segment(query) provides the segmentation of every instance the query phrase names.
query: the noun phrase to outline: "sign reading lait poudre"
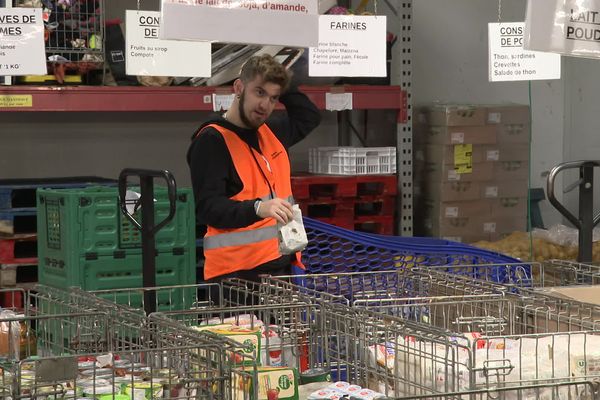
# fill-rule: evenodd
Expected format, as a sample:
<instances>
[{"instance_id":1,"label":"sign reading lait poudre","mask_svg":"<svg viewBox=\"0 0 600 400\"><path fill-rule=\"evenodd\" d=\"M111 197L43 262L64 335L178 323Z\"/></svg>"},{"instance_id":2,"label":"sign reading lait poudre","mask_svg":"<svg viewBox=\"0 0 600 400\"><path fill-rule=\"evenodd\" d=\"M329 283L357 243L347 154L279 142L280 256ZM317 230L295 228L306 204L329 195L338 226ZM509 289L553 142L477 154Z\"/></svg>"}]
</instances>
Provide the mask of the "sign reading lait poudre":
<instances>
[{"instance_id":1,"label":"sign reading lait poudre","mask_svg":"<svg viewBox=\"0 0 600 400\"><path fill-rule=\"evenodd\" d=\"M211 73L211 44L207 42L190 42L159 39L160 21L160 12L127 10L126 15L126 71L127 75L186 77L209 77Z\"/></svg>"},{"instance_id":2,"label":"sign reading lait poudre","mask_svg":"<svg viewBox=\"0 0 600 400\"><path fill-rule=\"evenodd\" d=\"M44 29L42 17L42 10L38 8L9 8L0 10L0 76L43 75L47 73L44 43Z\"/></svg>"},{"instance_id":3,"label":"sign reading lait poudre","mask_svg":"<svg viewBox=\"0 0 600 400\"><path fill-rule=\"evenodd\" d=\"M309 51L309 76L343 76L376 77L386 76L386 16L357 16L335 15L320 15L319 20L319 42L318 47L311 47Z\"/></svg>"}]
</instances>

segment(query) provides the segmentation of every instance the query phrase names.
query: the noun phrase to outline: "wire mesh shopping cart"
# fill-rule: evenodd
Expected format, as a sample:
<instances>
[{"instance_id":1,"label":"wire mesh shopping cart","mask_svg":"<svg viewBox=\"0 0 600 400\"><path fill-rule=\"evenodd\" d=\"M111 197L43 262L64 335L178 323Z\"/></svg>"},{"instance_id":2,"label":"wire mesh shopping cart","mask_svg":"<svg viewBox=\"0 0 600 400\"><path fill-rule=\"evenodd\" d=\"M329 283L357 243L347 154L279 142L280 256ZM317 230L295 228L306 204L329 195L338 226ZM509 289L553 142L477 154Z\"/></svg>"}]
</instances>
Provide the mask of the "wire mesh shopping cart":
<instances>
[{"instance_id":1,"label":"wire mesh shopping cart","mask_svg":"<svg viewBox=\"0 0 600 400\"><path fill-rule=\"evenodd\" d=\"M74 290L70 292L38 285L33 291L25 292L26 300L24 310L4 310L0 316L0 365L3 375L0 397L19 398L124 398L232 399L232 381L249 381L254 364L250 359L245 370L235 370L231 365L229 354L245 361L247 357L234 346L219 338L186 334L179 329L170 329L165 326L158 327L147 321L144 314L108 307L105 300L97 302L87 293ZM252 396L249 392L238 398L246 399ZM82 293L90 300L86 302L79 297Z\"/></svg>"},{"instance_id":2,"label":"wire mesh shopping cart","mask_svg":"<svg viewBox=\"0 0 600 400\"><path fill-rule=\"evenodd\" d=\"M334 332L328 336L337 338L329 344L330 360L369 360L353 367L357 370L365 370L390 392L400 396L506 386L515 386L559 380L599 378L591 360L595 358L592 344L599 339L597 322L593 317L595 310L593 306L577 302L570 302L540 293L526 286L528 292L514 293L514 286L474 279L467 274L447 273L441 268L406 271L312 275L303 276L301 282L294 276L265 278L261 290L290 290L306 300L321 304L323 314L334 313L328 317ZM544 398L556 398L551 394L537 394ZM360 343L357 350L352 348L351 343ZM411 375L416 368L420 375ZM367 347L371 352L360 351Z\"/></svg>"}]
</instances>

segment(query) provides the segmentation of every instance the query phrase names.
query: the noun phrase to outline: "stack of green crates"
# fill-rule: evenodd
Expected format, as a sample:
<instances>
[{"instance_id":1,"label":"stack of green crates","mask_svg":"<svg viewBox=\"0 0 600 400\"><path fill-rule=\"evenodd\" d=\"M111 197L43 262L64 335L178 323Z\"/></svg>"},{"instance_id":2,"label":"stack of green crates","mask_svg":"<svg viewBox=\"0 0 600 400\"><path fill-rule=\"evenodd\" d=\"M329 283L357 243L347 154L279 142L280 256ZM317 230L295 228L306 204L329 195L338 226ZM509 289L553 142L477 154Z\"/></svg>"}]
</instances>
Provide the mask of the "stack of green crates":
<instances>
[{"instance_id":1,"label":"stack of green crates","mask_svg":"<svg viewBox=\"0 0 600 400\"><path fill-rule=\"evenodd\" d=\"M119 206L118 191L117 187L90 187L81 189L39 189L37 194L38 256L38 281L42 284L62 288L77 286L87 291L142 287L142 262L141 233L122 213ZM192 284L196 282L195 214L193 194L190 188L180 188L177 192L177 204L174 219L157 233L155 238L156 256L156 286L166 286ZM192 296L187 293L171 293L164 298L158 297L158 310L186 309L191 306ZM155 224L169 216L169 202L166 188L156 186L154 195L155 201ZM133 301L128 294L116 300L122 303ZM142 299L139 295L131 306L141 307ZM137 210L136 219L141 222L141 211ZM115 299L112 294L106 298Z\"/></svg>"}]
</instances>

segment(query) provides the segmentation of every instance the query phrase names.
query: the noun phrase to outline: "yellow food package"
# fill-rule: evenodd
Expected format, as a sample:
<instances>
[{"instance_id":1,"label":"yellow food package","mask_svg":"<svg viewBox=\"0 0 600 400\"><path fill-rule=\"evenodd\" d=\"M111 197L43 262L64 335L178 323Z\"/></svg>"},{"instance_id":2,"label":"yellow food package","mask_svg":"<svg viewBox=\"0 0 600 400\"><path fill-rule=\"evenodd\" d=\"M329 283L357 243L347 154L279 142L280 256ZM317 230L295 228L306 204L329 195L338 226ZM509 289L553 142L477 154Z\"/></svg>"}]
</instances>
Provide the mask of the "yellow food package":
<instances>
[{"instance_id":1,"label":"yellow food package","mask_svg":"<svg viewBox=\"0 0 600 400\"><path fill-rule=\"evenodd\" d=\"M265 367L258 367L255 375L253 369L238 369L234 370L233 383L233 399L238 400L244 399L255 400L299 400L298 385L299 380L296 368L282 367ZM258 398L254 394L254 381L258 386Z\"/></svg>"},{"instance_id":2,"label":"yellow food package","mask_svg":"<svg viewBox=\"0 0 600 400\"><path fill-rule=\"evenodd\" d=\"M261 343L261 338L262 336L260 328L254 328L252 329L232 326L224 329L215 328L206 330L208 331L226 338L232 341L240 344L239 348L234 352L228 352L230 359L234 364L243 365L254 365L252 364L260 365Z\"/></svg>"}]
</instances>

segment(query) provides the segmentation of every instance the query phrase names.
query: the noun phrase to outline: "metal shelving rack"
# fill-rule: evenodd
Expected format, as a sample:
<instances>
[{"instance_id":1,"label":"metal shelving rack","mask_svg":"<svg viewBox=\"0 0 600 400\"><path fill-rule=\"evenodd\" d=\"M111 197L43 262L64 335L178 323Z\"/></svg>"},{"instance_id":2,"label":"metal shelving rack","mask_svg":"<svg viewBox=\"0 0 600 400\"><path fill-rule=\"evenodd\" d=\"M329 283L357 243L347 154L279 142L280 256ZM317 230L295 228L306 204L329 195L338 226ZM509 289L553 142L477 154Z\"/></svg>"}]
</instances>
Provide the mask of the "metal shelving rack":
<instances>
[{"instance_id":1,"label":"metal shelving rack","mask_svg":"<svg viewBox=\"0 0 600 400\"><path fill-rule=\"evenodd\" d=\"M398 233L403 236L413 236L413 227L412 102L411 98L412 62L411 44L412 28L412 0L403 0L399 2L384 1L395 16L391 26L398 36L397 44L393 47L392 78L392 86L346 85L343 90L354 94L354 109L397 109L398 113L396 136L399 198L400 217L398 223ZM112 112L177 111L212 111L212 94L216 92L214 87L175 87L157 88L135 87L56 87L2 86L0 90L0 95L20 95L31 96L33 106L0 108L0 112L10 112L63 111L67 112L88 111ZM321 109L325 107L324 101L325 93L332 90L332 86L307 86L302 88Z\"/></svg>"},{"instance_id":2,"label":"metal shelving rack","mask_svg":"<svg viewBox=\"0 0 600 400\"><path fill-rule=\"evenodd\" d=\"M399 84L405 96L406 117L398 122L397 133L398 175L398 181L400 197L400 218L398 231L401 236L413 236L413 145L412 122L412 88L411 84L412 78L412 0L403 0L398 3L397 14L397 20L400 24L398 45L393 58L399 63L394 65L395 73L392 73L392 84Z\"/></svg>"}]
</instances>

